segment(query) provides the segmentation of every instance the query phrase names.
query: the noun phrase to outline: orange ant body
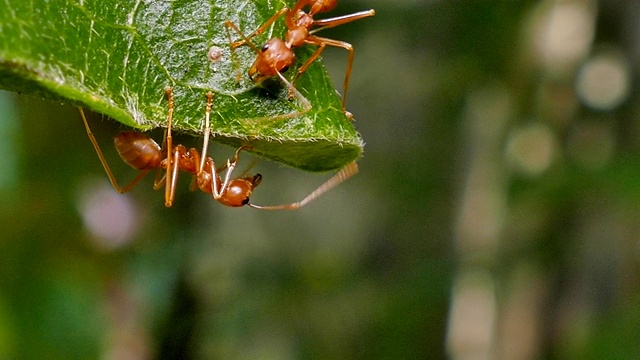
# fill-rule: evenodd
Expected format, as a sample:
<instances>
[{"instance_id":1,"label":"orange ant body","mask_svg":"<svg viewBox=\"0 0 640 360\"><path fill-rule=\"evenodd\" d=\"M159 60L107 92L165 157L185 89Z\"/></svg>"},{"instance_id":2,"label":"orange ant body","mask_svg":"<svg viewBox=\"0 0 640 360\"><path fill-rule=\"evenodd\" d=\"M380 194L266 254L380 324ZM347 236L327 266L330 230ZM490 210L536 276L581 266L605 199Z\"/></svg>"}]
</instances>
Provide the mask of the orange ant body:
<instances>
[{"instance_id":1,"label":"orange ant body","mask_svg":"<svg viewBox=\"0 0 640 360\"><path fill-rule=\"evenodd\" d=\"M232 50L244 44L248 45L257 53L257 57L248 72L250 79L255 82L259 82L268 77L277 76L287 85L291 99L296 91L293 84L301 74L305 72L312 62L318 58L327 45L342 48L349 52L348 62L343 86L342 105L343 110L351 118L350 114L345 109L345 101L352 69L354 54L353 46L347 42L335 40L314 35L318 31L376 15L373 9L326 19L314 20L313 17L318 13L330 11L337 6L337 0L298 0L291 9L285 7L277 12L252 34L245 36L235 24L227 20L224 25L233 28L243 39L232 43L230 33L229 36ZM278 38L272 38L259 50L249 41L254 37L260 34L284 14L287 31L284 41ZM287 81L281 73L287 70L293 63L295 59L293 48L302 46L306 44L311 44L319 47L298 70L292 82ZM310 7L308 12L301 10L306 6Z\"/></svg>"},{"instance_id":2,"label":"orange ant body","mask_svg":"<svg viewBox=\"0 0 640 360\"><path fill-rule=\"evenodd\" d=\"M182 145L174 145L171 132L174 103L171 88L167 88L166 93L168 100L167 130L162 148L152 139L141 133L132 131L120 133L113 138L116 149L123 161L140 172L132 181L123 187L119 186L89 126L83 110L79 108L88 136L105 170L114 189L120 193L128 192L152 170L157 169L154 185L155 191L165 185L165 206L171 207L175 197L175 191L179 170L191 173L195 179L195 185L202 191L210 195L221 204L232 207L240 207L246 205L257 209L270 210L292 210L302 207L358 172L356 163L352 162L300 201L283 205L265 206L250 204L249 198L254 189L260 184L263 177L259 174L247 177L231 178L232 173L238 161L240 152L250 147L242 146L235 151L233 158L227 161L225 167L217 168L213 159L206 156L210 132L210 116L213 100L213 93L207 93L207 102L205 116L205 126L203 146L201 154L194 147L188 150ZM219 174L227 169L223 180ZM166 173L160 176L162 170Z\"/></svg>"}]
</instances>

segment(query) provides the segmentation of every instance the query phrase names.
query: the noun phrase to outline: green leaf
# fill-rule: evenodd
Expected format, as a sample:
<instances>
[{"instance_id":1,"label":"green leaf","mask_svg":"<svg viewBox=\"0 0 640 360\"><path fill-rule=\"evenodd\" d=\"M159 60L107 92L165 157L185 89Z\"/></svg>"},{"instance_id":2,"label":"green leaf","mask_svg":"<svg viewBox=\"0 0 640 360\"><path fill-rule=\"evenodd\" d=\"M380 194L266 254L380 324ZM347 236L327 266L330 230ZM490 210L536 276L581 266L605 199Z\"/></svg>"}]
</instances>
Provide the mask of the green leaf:
<instances>
[{"instance_id":1,"label":"green leaf","mask_svg":"<svg viewBox=\"0 0 640 360\"><path fill-rule=\"evenodd\" d=\"M167 107L164 90L168 85L173 88L175 102L174 127L177 131L202 133L205 108L205 94L211 90L215 95L211 122L214 140L232 146L251 145L254 154L305 170L321 171L339 168L361 156L363 144L359 135L341 110L340 100L322 65L316 61L296 83L296 87L311 105L311 109L305 108L301 99L288 100L286 88L277 78L257 86L245 75L256 55L249 46L242 46L232 55L224 22L229 19L248 35L286 4L275 0L228 0L224 1L180 0L173 1L153 0L47 0L5 0L0 14L0 87L17 92L36 94L47 98L62 99L104 114L128 126L144 130L166 125ZM284 34L284 20L278 20L269 31L253 40L258 47L269 38ZM313 52L314 48L302 47L296 53L298 66ZM221 61L211 62L206 54L213 45L222 51ZM232 40L240 39L238 35L231 31ZM295 69L290 69L287 76L295 75Z\"/></svg>"}]
</instances>

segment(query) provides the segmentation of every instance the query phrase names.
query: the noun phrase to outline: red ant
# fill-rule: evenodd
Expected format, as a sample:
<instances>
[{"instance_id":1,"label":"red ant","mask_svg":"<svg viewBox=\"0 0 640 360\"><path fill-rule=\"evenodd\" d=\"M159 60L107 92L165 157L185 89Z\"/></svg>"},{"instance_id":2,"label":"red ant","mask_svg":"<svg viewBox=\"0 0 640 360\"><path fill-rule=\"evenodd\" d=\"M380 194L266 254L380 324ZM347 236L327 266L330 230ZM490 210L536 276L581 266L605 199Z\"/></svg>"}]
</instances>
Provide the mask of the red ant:
<instances>
[{"instance_id":1,"label":"red ant","mask_svg":"<svg viewBox=\"0 0 640 360\"><path fill-rule=\"evenodd\" d=\"M354 56L354 49L350 43L317 36L313 35L318 31L376 15L373 9L326 19L314 20L313 16L318 13L330 11L337 6L337 0L298 0L291 10L285 7L277 12L252 34L245 36L239 28L229 20L225 21L232 51L244 44L249 45L258 55L248 72L250 79L254 82L259 82L266 78L277 75L288 87L290 99L297 93L293 85L300 75L305 72L312 62L316 60L327 45L342 48L349 52L348 63L343 86L342 107L346 115L351 118L351 114L345 110L345 102ZM254 37L261 34L284 13L287 30L284 41L278 38L272 38L259 50L249 41ZM311 44L319 47L298 70L292 82L287 81L281 73L287 70L293 63L295 59L293 48L301 46L305 44ZM232 28L243 38L239 41L232 42L228 27ZM301 9L306 6L310 8L308 14ZM318 26L321 28L311 29Z\"/></svg>"},{"instance_id":2,"label":"red ant","mask_svg":"<svg viewBox=\"0 0 640 360\"><path fill-rule=\"evenodd\" d=\"M356 162L350 163L323 184L300 201L284 205L264 206L249 203L249 198L252 192L261 182L263 176L259 174L247 177L231 178L232 173L238 161L240 152L250 147L242 146L236 150L232 159L227 161L225 166L217 168L213 159L206 156L210 130L210 115L214 95L210 92L206 94L207 102L206 106L204 139L201 155L194 147L188 150L182 145L173 145L172 132L172 121L174 106L172 88L165 89L168 100L167 128L162 148L151 138L139 132L130 131L117 134L114 139L116 149L123 161L140 172L132 181L123 187L119 186L89 126L83 110L79 108L88 136L115 190L120 193L128 192L152 170L157 169L154 185L155 191L165 185L165 206L172 207L179 170L191 173L195 178L195 185L202 191L211 195L214 199L227 206L234 207L248 206L264 210L297 209L304 206L324 193L357 173L358 169ZM219 174L226 169L227 170L223 181ZM164 175L160 176L161 170L166 170Z\"/></svg>"}]
</instances>

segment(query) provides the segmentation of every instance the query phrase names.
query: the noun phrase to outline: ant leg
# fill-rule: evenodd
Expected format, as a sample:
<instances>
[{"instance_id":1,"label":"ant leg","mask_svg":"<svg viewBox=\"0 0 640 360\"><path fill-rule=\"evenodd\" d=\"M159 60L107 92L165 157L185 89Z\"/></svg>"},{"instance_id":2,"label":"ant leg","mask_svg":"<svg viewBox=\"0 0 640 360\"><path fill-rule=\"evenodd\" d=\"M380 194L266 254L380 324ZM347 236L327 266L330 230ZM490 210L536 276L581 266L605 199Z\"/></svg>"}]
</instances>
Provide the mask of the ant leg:
<instances>
[{"instance_id":1,"label":"ant leg","mask_svg":"<svg viewBox=\"0 0 640 360\"><path fill-rule=\"evenodd\" d=\"M203 145L201 154L201 158L199 163L196 176L202 173L204 167L205 159L207 155L209 141L210 131L210 115L213 102L213 93L209 91L206 95L207 101L205 112L205 125L203 141Z\"/></svg>"},{"instance_id":2,"label":"ant leg","mask_svg":"<svg viewBox=\"0 0 640 360\"><path fill-rule=\"evenodd\" d=\"M131 182L118 191L120 193L125 193L129 191L134 187L136 186L138 182L144 178L151 170L142 170Z\"/></svg>"},{"instance_id":3,"label":"ant leg","mask_svg":"<svg viewBox=\"0 0 640 360\"><path fill-rule=\"evenodd\" d=\"M324 50L326 45L324 42L314 42L307 40L305 42L318 46L318 48L306 61L298 70L297 73L291 83L293 84L308 68L321 54Z\"/></svg>"},{"instance_id":4,"label":"ant leg","mask_svg":"<svg viewBox=\"0 0 640 360\"><path fill-rule=\"evenodd\" d=\"M358 20L363 18L370 17L375 15L375 10L371 9L346 15L331 18L315 20L313 22L313 26L321 26L318 28L314 29L309 32L310 35L325 29L334 27Z\"/></svg>"},{"instance_id":5,"label":"ant leg","mask_svg":"<svg viewBox=\"0 0 640 360\"><path fill-rule=\"evenodd\" d=\"M358 20L363 18L370 17L375 15L375 10L371 9L370 10L362 11L351 14L326 19L314 20L313 26L321 26L309 32L309 36L306 42L322 46L327 45L344 48L345 50L349 51L349 58L343 86L342 105L344 111L348 118L352 119L352 115L346 110L345 105L346 95L348 88L352 68L354 53L352 45L345 42L314 36L315 33L325 29L334 27ZM310 63L309 61L299 71L298 77L303 72ZM319 54L317 51L312 58L315 59Z\"/></svg>"},{"instance_id":6,"label":"ant leg","mask_svg":"<svg viewBox=\"0 0 640 360\"><path fill-rule=\"evenodd\" d=\"M219 187L219 181L220 179L217 173L215 162L214 163L213 159L209 158L207 164L209 164L210 168L210 173L212 178L211 185L211 194L214 200L217 200L221 198L225 190L225 187L220 188L220 191L218 191Z\"/></svg>"},{"instance_id":7,"label":"ant leg","mask_svg":"<svg viewBox=\"0 0 640 360\"><path fill-rule=\"evenodd\" d=\"M195 172L192 177L190 188L191 192L197 190L198 186L198 178L203 174L206 159L206 155L208 150L210 131L210 114L212 106L213 100L213 92L207 92L206 96L207 100L205 111L205 123L203 133L203 139L202 156L195 151L190 154L193 159L197 167Z\"/></svg>"},{"instance_id":8,"label":"ant leg","mask_svg":"<svg viewBox=\"0 0 640 360\"><path fill-rule=\"evenodd\" d=\"M161 161L161 166L157 168L155 173L154 180L154 187L153 185L154 190L157 190L161 188L164 184L166 176L166 170L164 174L163 175L161 170L166 169L166 165L167 161L165 156L165 158L162 163ZM165 128L161 149L166 149L166 142L167 132Z\"/></svg>"},{"instance_id":9,"label":"ant leg","mask_svg":"<svg viewBox=\"0 0 640 360\"><path fill-rule=\"evenodd\" d=\"M239 159L239 155L242 150L245 150L249 148L245 146L241 146L235 151L234 155L231 160L227 159L227 164L226 166L227 170L223 184L221 194L226 189L231 178L231 175L236 166L237 163Z\"/></svg>"},{"instance_id":10,"label":"ant leg","mask_svg":"<svg viewBox=\"0 0 640 360\"><path fill-rule=\"evenodd\" d=\"M227 28L227 32L229 27L233 28L243 39L239 41L231 42L230 35L229 37L232 49L232 50L236 48L245 44L251 46L254 51L258 53L258 50L250 41L252 38L261 34L274 22L286 12L289 10L285 7L278 11L271 17L261 26L255 31L246 37L243 32L232 22L228 20L225 21L225 25Z\"/></svg>"},{"instance_id":11,"label":"ant leg","mask_svg":"<svg viewBox=\"0 0 640 360\"><path fill-rule=\"evenodd\" d=\"M190 191L196 191L198 188L198 177L203 175L203 170L199 170L204 168L204 164L202 168L198 168L198 167L202 159L199 154L195 149L190 149L187 153L186 157L191 158L194 164L198 164L196 167L195 171L192 176L190 187L189 186Z\"/></svg>"},{"instance_id":12,"label":"ant leg","mask_svg":"<svg viewBox=\"0 0 640 360\"><path fill-rule=\"evenodd\" d=\"M251 43L236 25L227 19L225 22L225 27L228 37L230 46L232 62L236 71L236 78L237 82L240 82L242 75L239 66L236 65L238 64L237 57L235 51L236 48L242 44L238 45L237 46L238 42L233 42L229 28L233 29L244 38L243 43L247 43L257 54L258 50L253 43Z\"/></svg>"},{"instance_id":13,"label":"ant leg","mask_svg":"<svg viewBox=\"0 0 640 360\"><path fill-rule=\"evenodd\" d=\"M173 166L169 175L169 169L166 176L167 182L165 193L165 207L171 207L175 196L175 192L177 181L179 168L177 164L178 164L180 159L181 153L177 147L173 152ZM170 161L170 156L166 158Z\"/></svg>"},{"instance_id":14,"label":"ant leg","mask_svg":"<svg viewBox=\"0 0 640 360\"><path fill-rule=\"evenodd\" d=\"M226 166L220 169L216 169L214 161L210 158L210 168L212 179L212 190L211 194L215 200L219 200L225 192L231 179L231 175L234 170L239 159L239 155L241 151L250 148L246 146L240 146L235 152L233 157L229 160L227 160ZM227 169L225 177L221 187L219 187L219 178L218 173L225 169ZM220 189L218 192L218 187Z\"/></svg>"},{"instance_id":15,"label":"ant leg","mask_svg":"<svg viewBox=\"0 0 640 360\"><path fill-rule=\"evenodd\" d=\"M246 204L251 207L262 210L293 210L301 208L331 189L355 175L358 171L358 167L355 161L354 161L343 168L336 174L300 201L293 203L283 205L263 206L252 204Z\"/></svg>"},{"instance_id":16,"label":"ant leg","mask_svg":"<svg viewBox=\"0 0 640 360\"><path fill-rule=\"evenodd\" d=\"M80 114L82 119L88 136L110 181L113 187L117 192L122 194L127 192L131 190L138 182L148 174L150 170L146 170L142 171L128 184L121 188L118 184L116 179L108 164L94 135L91 130L87 120L84 112L82 108L78 108Z\"/></svg>"},{"instance_id":17,"label":"ant leg","mask_svg":"<svg viewBox=\"0 0 640 360\"><path fill-rule=\"evenodd\" d=\"M232 59L235 59L235 49L242 45L247 44L257 55L260 51L251 41L252 38L261 34L274 22L288 10L286 7L279 11L266 21L264 24L251 34L247 36L232 22L229 20L225 20L225 26L229 40L231 50L232 54ZM236 41L234 42L231 37L231 34L228 28L232 28L235 32L241 36L242 40ZM242 77L242 75L239 68L237 70L237 81L239 82ZM234 63L238 63L235 60Z\"/></svg>"},{"instance_id":18,"label":"ant leg","mask_svg":"<svg viewBox=\"0 0 640 360\"><path fill-rule=\"evenodd\" d=\"M171 131L172 127L172 120L174 108L174 101L171 87L167 87L165 90L168 101L167 129L166 132L165 137L167 161L165 180L165 207L171 207L175 191L174 187L175 181L174 177L177 177L177 172L178 158L172 159L171 155L174 151L172 143L172 135ZM171 176L167 175L171 173Z\"/></svg>"},{"instance_id":19,"label":"ant leg","mask_svg":"<svg viewBox=\"0 0 640 360\"><path fill-rule=\"evenodd\" d=\"M160 166L156 170L154 178L153 189L158 190L164 186L166 181L168 161L168 157L169 155L166 150L167 129L165 128L164 132L163 137L161 148L164 152L165 159L163 159ZM165 170L163 174L162 170Z\"/></svg>"},{"instance_id":20,"label":"ant leg","mask_svg":"<svg viewBox=\"0 0 640 360\"><path fill-rule=\"evenodd\" d=\"M105 170L112 185L116 191L121 192L121 189L116 180L95 138L90 128L87 120L84 113L83 109L79 107L78 109L82 119L88 136L103 166L104 170Z\"/></svg>"},{"instance_id":21,"label":"ant leg","mask_svg":"<svg viewBox=\"0 0 640 360\"><path fill-rule=\"evenodd\" d=\"M348 114L349 114L346 110L345 105L346 97L353 65L354 55L354 50L352 45L346 42L325 38L314 36L309 36L307 43L319 45L320 49L316 53L322 50L326 45L343 48L349 52L347 66L343 85L342 104L343 111ZM310 62L308 61L300 70L305 70L309 66Z\"/></svg>"},{"instance_id":22,"label":"ant leg","mask_svg":"<svg viewBox=\"0 0 640 360\"><path fill-rule=\"evenodd\" d=\"M166 172L161 176L160 177L161 171L162 169L166 169L166 165L168 160L165 158L161 164L161 167L157 168L156 175L154 179L153 189L155 190L159 190L161 188L165 185L167 175Z\"/></svg>"}]
</instances>

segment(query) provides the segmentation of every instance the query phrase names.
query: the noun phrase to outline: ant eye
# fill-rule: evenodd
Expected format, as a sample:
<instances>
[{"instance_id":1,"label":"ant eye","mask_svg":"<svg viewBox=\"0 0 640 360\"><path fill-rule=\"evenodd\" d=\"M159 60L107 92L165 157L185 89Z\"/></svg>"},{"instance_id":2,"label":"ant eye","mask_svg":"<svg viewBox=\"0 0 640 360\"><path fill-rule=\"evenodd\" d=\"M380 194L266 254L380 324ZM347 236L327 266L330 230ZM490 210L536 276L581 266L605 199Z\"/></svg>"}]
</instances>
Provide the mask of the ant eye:
<instances>
[{"instance_id":1,"label":"ant eye","mask_svg":"<svg viewBox=\"0 0 640 360\"><path fill-rule=\"evenodd\" d=\"M268 50L269 48L269 44L265 44L262 48L261 51L264 52Z\"/></svg>"},{"instance_id":2,"label":"ant eye","mask_svg":"<svg viewBox=\"0 0 640 360\"><path fill-rule=\"evenodd\" d=\"M288 70L289 66L287 66L283 67L280 71L282 72L286 72Z\"/></svg>"},{"instance_id":3,"label":"ant eye","mask_svg":"<svg viewBox=\"0 0 640 360\"><path fill-rule=\"evenodd\" d=\"M248 196L247 198L245 198L242 202L242 204L243 206L248 204L250 200Z\"/></svg>"}]
</instances>

